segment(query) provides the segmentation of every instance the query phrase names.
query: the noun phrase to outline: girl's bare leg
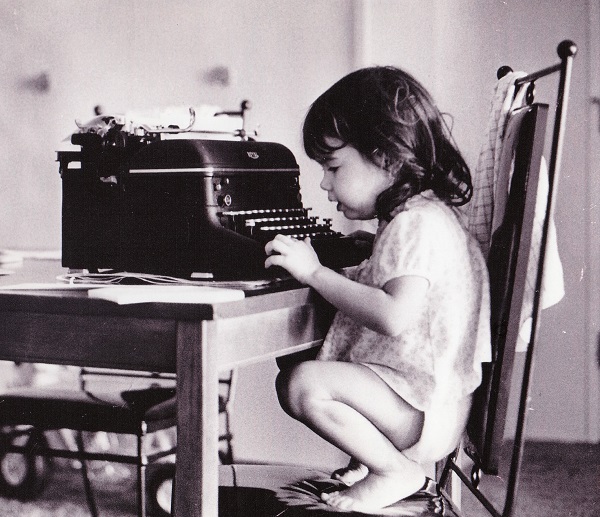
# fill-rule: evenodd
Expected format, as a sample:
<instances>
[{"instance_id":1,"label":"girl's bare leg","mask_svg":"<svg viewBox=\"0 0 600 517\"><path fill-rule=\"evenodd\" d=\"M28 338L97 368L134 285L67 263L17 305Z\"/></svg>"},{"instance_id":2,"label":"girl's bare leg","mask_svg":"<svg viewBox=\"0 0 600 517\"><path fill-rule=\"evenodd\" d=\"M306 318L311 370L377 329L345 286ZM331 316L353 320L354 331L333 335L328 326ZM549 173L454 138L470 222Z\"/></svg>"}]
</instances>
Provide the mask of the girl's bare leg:
<instances>
[{"instance_id":1,"label":"girl's bare leg","mask_svg":"<svg viewBox=\"0 0 600 517\"><path fill-rule=\"evenodd\" d=\"M423 413L412 407L400 397L375 373L364 365L343 362L309 361L281 373L277 383L281 405L290 415L302 422L322 437L368 468L368 475L343 492L323 495L323 501L342 509L367 512L378 510L410 495L419 490L425 482L425 476L421 467L403 455L401 451L415 444L420 436L423 424Z\"/></svg>"}]
</instances>

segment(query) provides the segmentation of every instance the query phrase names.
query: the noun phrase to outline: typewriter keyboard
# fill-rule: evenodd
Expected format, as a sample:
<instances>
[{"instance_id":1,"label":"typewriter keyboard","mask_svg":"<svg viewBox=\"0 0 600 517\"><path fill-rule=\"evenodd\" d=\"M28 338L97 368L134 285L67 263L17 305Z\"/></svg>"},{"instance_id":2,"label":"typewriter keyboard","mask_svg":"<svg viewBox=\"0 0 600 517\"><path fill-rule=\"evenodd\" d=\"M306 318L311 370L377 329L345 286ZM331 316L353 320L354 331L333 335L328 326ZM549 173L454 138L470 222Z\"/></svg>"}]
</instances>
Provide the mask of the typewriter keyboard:
<instances>
[{"instance_id":1,"label":"typewriter keyboard","mask_svg":"<svg viewBox=\"0 0 600 517\"><path fill-rule=\"evenodd\" d=\"M221 224L226 228L254 239L262 243L270 241L278 234L284 234L299 239L309 237L313 240L342 237L341 233L331 230L331 219L325 219L321 223L318 217L309 216L310 208L284 208L282 209L262 209L224 212L220 213Z\"/></svg>"}]
</instances>

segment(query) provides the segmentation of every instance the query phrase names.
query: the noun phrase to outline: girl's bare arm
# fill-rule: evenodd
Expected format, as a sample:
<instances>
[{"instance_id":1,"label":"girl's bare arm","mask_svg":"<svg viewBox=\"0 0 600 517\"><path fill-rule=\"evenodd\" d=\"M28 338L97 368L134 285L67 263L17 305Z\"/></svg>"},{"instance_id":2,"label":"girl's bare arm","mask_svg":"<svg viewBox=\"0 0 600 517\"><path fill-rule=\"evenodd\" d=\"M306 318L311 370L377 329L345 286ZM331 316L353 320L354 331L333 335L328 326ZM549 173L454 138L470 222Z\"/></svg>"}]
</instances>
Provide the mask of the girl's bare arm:
<instances>
[{"instance_id":1,"label":"girl's bare arm","mask_svg":"<svg viewBox=\"0 0 600 517\"><path fill-rule=\"evenodd\" d=\"M429 284L425 278L417 276L404 276L392 279L381 288L364 285L349 279L321 265L309 241L298 241L285 236L278 236L267 245L266 250L269 255L265 266L277 265L283 267L299 281L308 285L316 290L336 308L366 327L386 335L398 335L421 311Z\"/></svg>"}]
</instances>

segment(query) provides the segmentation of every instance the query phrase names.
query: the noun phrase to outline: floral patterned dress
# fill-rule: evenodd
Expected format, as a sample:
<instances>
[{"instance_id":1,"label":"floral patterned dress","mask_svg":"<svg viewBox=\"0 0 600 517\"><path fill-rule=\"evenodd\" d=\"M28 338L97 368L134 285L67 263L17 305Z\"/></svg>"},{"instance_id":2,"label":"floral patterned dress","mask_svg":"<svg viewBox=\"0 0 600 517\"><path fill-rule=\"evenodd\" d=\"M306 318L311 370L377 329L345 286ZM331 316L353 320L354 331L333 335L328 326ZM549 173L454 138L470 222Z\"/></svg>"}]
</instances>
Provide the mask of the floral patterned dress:
<instances>
[{"instance_id":1,"label":"floral patterned dress","mask_svg":"<svg viewBox=\"0 0 600 517\"><path fill-rule=\"evenodd\" d=\"M481 363L490 360L489 287L486 264L477 243L466 230L460 211L441 202L431 190L410 198L389 223L380 221L370 258L347 272L349 277L361 283L381 288L391 279L408 275L424 277L430 282L423 311L409 327L398 336L391 337L376 332L358 324L341 312L337 313L317 359L354 362L364 364L373 370L408 403L425 413L425 422L420 441L404 453L419 462L439 460L456 447L464 430L470 407L471 395L481 381Z\"/></svg>"}]
</instances>

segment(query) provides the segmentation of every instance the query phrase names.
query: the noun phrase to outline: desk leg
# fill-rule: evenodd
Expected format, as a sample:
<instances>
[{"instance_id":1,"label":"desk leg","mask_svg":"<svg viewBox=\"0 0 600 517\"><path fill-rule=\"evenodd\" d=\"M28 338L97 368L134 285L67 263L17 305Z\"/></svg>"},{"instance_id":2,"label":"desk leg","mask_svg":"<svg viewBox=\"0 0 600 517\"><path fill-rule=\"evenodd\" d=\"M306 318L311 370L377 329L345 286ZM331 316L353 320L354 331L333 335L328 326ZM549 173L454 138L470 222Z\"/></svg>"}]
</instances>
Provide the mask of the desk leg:
<instances>
[{"instance_id":1,"label":"desk leg","mask_svg":"<svg viewBox=\"0 0 600 517\"><path fill-rule=\"evenodd\" d=\"M210 347L215 330L216 323L211 321L193 322L178 322L177 339L177 400L178 410L177 447L174 514L178 517L216 517L218 512L218 376L216 361L216 351Z\"/></svg>"}]
</instances>

